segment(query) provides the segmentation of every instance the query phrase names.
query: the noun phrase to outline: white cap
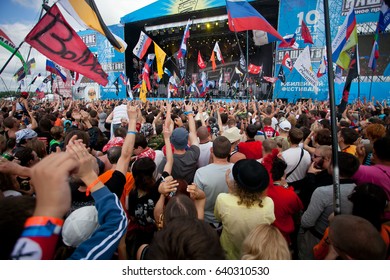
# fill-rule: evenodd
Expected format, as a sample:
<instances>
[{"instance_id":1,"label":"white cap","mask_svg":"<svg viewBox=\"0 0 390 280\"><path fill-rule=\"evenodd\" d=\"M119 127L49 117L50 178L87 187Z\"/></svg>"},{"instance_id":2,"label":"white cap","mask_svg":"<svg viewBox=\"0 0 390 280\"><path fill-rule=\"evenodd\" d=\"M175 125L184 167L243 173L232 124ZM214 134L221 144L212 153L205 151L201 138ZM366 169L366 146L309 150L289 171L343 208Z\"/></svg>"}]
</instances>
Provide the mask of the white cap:
<instances>
[{"instance_id":1,"label":"white cap","mask_svg":"<svg viewBox=\"0 0 390 280\"><path fill-rule=\"evenodd\" d=\"M285 131L290 131L291 127L291 123L289 121L285 120L279 123L279 128Z\"/></svg>"},{"instance_id":2,"label":"white cap","mask_svg":"<svg viewBox=\"0 0 390 280\"><path fill-rule=\"evenodd\" d=\"M84 241L88 239L99 226L98 221L98 214L95 206L85 206L74 211L65 219L63 227L62 232L63 241L65 245L73 247L77 247Z\"/></svg>"}]
</instances>

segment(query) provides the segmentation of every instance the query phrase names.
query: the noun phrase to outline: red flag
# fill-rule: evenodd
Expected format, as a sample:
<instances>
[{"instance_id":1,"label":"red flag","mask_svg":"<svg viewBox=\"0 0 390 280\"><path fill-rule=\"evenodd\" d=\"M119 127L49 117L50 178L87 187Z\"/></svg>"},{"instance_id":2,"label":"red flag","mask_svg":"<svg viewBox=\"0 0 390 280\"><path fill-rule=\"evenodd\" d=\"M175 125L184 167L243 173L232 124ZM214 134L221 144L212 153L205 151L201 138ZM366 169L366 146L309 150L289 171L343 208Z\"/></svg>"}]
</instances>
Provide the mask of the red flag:
<instances>
[{"instance_id":1,"label":"red flag","mask_svg":"<svg viewBox=\"0 0 390 280\"><path fill-rule=\"evenodd\" d=\"M212 69L215 70L216 69L215 54L213 49L212 54L210 60L212 63Z\"/></svg>"},{"instance_id":2,"label":"red flag","mask_svg":"<svg viewBox=\"0 0 390 280\"><path fill-rule=\"evenodd\" d=\"M252 74L259 74L261 70L261 66L257 66L253 64L249 64L248 68L248 72Z\"/></svg>"},{"instance_id":3,"label":"red flag","mask_svg":"<svg viewBox=\"0 0 390 280\"><path fill-rule=\"evenodd\" d=\"M275 83L278 79L279 78L273 77L271 77L263 76L263 79L270 83Z\"/></svg>"},{"instance_id":4,"label":"red flag","mask_svg":"<svg viewBox=\"0 0 390 280\"><path fill-rule=\"evenodd\" d=\"M200 51L198 51L198 65L200 69L203 69L207 66L206 65L200 53Z\"/></svg>"},{"instance_id":5,"label":"red flag","mask_svg":"<svg viewBox=\"0 0 390 280\"><path fill-rule=\"evenodd\" d=\"M50 59L67 69L78 72L104 86L108 84L107 75L103 70L96 57L91 52L82 40L67 22L56 5L53 5L50 10L46 13L25 38L26 42Z\"/></svg>"},{"instance_id":6,"label":"red flag","mask_svg":"<svg viewBox=\"0 0 390 280\"><path fill-rule=\"evenodd\" d=\"M286 66L290 71L292 71L293 67L292 61L290 57L288 52L286 52L282 62L282 65Z\"/></svg>"},{"instance_id":7,"label":"red flag","mask_svg":"<svg viewBox=\"0 0 390 280\"><path fill-rule=\"evenodd\" d=\"M306 43L313 44L313 40L309 30L304 20L302 20L301 29L301 35L304 41L304 43Z\"/></svg>"}]
</instances>

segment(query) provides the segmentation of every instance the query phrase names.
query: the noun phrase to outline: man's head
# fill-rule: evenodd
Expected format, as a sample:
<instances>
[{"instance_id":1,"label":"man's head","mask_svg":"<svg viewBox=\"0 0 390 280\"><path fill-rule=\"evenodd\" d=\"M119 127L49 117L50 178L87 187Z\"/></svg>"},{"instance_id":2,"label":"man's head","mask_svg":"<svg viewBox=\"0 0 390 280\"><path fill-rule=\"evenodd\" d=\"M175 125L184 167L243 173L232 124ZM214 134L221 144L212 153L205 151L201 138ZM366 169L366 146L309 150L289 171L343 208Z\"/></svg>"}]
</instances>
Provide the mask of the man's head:
<instances>
[{"instance_id":1,"label":"man's head","mask_svg":"<svg viewBox=\"0 0 390 280\"><path fill-rule=\"evenodd\" d=\"M390 137L382 137L384 138L380 138L374 142L373 146L374 150L373 154L374 158L373 160L377 162L378 160L382 162L390 162L390 148L389 150L390 144Z\"/></svg>"},{"instance_id":2,"label":"man's head","mask_svg":"<svg viewBox=\"0 0 390 280\"><path fill-rule=\"evenodd\" d=\"M199 139L199 140L201 143L205 142L209 140L209 132L207 128L208 127L202 126L197 129L197 135Z\"/></svg>"},{"instance_id":3,"label":"man's head","mask_svg":"<svg viewBox=\"0 0 390 280\"><path fill-rule=\"evenodd\" d=\"M289 132L288 137L289 135L289 140L291 144L298 144L302 141L303 137L303 131L297 128L292 128Z\"/></svg>"},{"instance_id":4,"label":"man's head","mask_svg":"<svg viewBox=\"0 0 390 280\"><path fill-rule=\"evenodd\" d=\"M265 117L263 120L263 124L266 126L271 126L272 122L272 119L268 117Z\"/></svg>"},{"instance_id":5,"label":"man's head","mask_svg":"<svg viewBox=\"0 0 390 280\"><path fill-rule=\"evenodd\" d=\"M230 142L226 137L222 136L218 136L213 142L212 152L215 157L221 159L225 159L229 156L231 147L231 143Z\"/></svg>"},{"instance_id":6,"label":"man's head","mask_svg":"<svg viewBox=\"0 0 390 280\"><path fill-rule=\"evenodd\" d=\"M137 133L135 137L134 150L134 154L137 155L141 154L147 147L147 141L145 135L141 133Z\"/></svg>"},{"instance_id":7,"label":"man's head","mask_svg":"<svg viewBox=\"0 0 390 280\"><path fill-rule=\"evenodd\" d=\"M316 148L315 151L312 156L312 159L314 163L314 167L318 169L328 169L331 162L332 156L332 150L331 146L330 146L323 145Z\"/></svg>"},{"instance_id":8,"label":"man's head","mask_svg":"<svg viewBox=\"0 0 390 280\"><path fill-rule=\"evenodd\" d=\"M344 178L345 179L351 178L356 172L359 168L360 163L358 159L353 155L348 153L342 152L338 152L338 164L340 177ZM329 163L328 173L332 175L333 169L332 171L333 166Z\"/></svg>"},{"instance_id":9,"label":"man's head","mask_svg":"<svg viewBox=\"0 0 390 280\"><path fill-rule=\"evenodd\" d=\"M114 146L107 150L107 157L110 163L112 164L116 164L118 161L121 155L122 147L120 146Z\"/></svg>"},{"instance_id":10,"label":"man's head","mask_svg":"<svg viewBox=\"0 0 390 280\"><path fill-rule=\"evenodd\" d=\"M271 153L273 149L277 149L278 147L277 143L274 139L270 139L268 138L263 141L262 150L263 148L263 158L266 154L270 154Z\"/></svg>"},{"instance_id":11,"label":"man's head","mask_svg":"<svg viewBox=\"0 0 390 280\"><path fill-rule=\"evenodd\" d=\"M345 259L366 260L384 260L386 256L386 245L380 234L370 222L360 217L351 215L336 215L330 224L329 233L329 239L334 248L341 258Z\"/></svg>"},{"instance_id":12,"label":"man's head","mask_svg":"<svg viewBox=\"0 0 390 280\"><path fill-rule=\"evenodd\" d=\"M356 141L358 139L359 135L354 129L350 128L343 128L339 131L338 138L339 143L343 143L346 145L353 145Z\"/></svg>"},{"instance_id":13,"label":"man's head","mask_svg":"<svg viewBox=\"0 0 390 280\"><path fill-rule=\"evenodd\" d=\"M257 133L257 129L256 125L252 124L249 124L246 128L245 133L246 131L246 134L249 139L253 139L256 135Z\"/></svg>"},{"instance_id":14,"label":"man's head","mask_svg":"<svg viewBox=\"0 0 390 280\"><path fill-rule=\"evenodd\" d=\"M187 147L188 141L188 131L184 128L180 127L173 130L171 137L171 142L176 150L183 150Z\"/></svg>"}]
</instances>

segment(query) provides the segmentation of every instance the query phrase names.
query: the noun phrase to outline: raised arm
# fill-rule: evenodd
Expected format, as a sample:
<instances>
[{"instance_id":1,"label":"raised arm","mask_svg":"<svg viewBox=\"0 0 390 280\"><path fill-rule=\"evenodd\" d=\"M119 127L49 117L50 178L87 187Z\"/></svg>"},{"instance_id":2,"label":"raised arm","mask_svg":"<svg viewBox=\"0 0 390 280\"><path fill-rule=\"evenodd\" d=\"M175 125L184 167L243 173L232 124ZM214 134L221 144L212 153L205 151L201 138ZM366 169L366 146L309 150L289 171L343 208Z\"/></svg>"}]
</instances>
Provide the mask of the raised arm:
<instances>
[{"instance_id":1,"label":"raised arm","mask_svg":"<svg viewBox=\"0 0 390 280\"><path fill-rule=\"evenodd\" d=\"M192 110L192 106L190 105L186 105L185 108L186 112L184 113L187 115L189 126L189 136L190 144L192 145L199 146L199 144L196 132L196 127L194 118L194 114Z\"/></svg>"},{"instance_id":2,"label":"raised arm","mask_svg":"<svg viewBox=\"0 0 390 280\"><path fill-rule=\"evenodd\" d=\"M130 102L128 105L127 103L127 112L129 120L128 125L128 130L124 143L122 147L121 155L117 163L116 170L120 171L122 174L126 175L129 165L133 151L134 147L136 131L137 111L136 107L132 106L130 106Z\"/></svg>"}]
</instances>

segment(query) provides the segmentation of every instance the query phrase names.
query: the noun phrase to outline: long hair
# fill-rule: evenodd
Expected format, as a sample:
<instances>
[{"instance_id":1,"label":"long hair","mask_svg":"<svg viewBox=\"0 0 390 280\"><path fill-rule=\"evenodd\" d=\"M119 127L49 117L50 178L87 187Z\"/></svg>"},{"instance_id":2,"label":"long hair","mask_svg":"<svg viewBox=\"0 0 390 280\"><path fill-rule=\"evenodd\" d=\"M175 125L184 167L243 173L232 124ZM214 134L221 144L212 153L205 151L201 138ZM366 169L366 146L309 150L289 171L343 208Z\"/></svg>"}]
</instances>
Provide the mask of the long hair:
<instances>
[{"instance_id":1,"label":"long hair","mask_svg":"<svg viewBox=\"0 0 390 280\"><path fill-rule=\"evenodd\" d=\"M242 247L242 260L291 260L291 254L289 250L287 242L279 230L275 226L266 224L260 224L255 228L251 231L244 241Z\"/></svg>"}]
</instances>

